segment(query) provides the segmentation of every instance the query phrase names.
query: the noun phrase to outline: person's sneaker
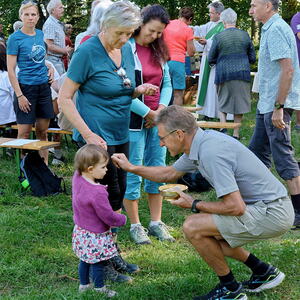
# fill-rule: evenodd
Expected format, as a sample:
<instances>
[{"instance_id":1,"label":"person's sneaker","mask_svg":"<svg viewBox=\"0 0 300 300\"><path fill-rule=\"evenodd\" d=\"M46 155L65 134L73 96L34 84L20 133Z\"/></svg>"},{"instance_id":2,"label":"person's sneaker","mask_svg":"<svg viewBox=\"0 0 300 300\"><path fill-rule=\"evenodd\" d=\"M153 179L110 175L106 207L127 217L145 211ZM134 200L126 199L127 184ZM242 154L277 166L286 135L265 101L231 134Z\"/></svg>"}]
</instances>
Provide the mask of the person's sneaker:
<instances>
[{"instance_id":1,"label":"person's sneaker","mask_svg":"<svg viewBox=\"0 0 300 300\"><path fill-rule=\"evenodd\" d=\"M104 294L109 298L113 297L117 295L117 292L109 289L108 290L107 286L104 286L100 288L94 288L95 291L99 293L103 293Z\"/></svg>"},{"instance_id":2,"label":"person's sneaker","mask_svg":"<svg viewBox=\"0 0 300 300\"><path fill-rule=\"evenodd\" d=\"M293 225L291 229L294 230L300 229L300 212L297 210L295 210L295 217Z\"/></svg>"},{"instance_id":3,"label":"person's sneaker","mask_svg":"<svg viewBox=\"0 0 300 300\"><path fill-rule=\"evenodd\" d=\"M112 264L113 263L110 263L104 267L104 269L105 279L109 280L113 282L124 283L122 282L130 283L133 281L132 277L122 274L115 270Z\"/></svg>"},{"instance_id":4,"label":"person's sneaker","mask_svg":"<svg viewBox=\"0 0 300 300\"><path fill-rule=\"evenodd\" d=\"M281 272L276 268L270 265L266 273L262 275L257 275L253 274L250 278L250 280L242 282L245 291L256 293L260 292L264 290L273 288L277 286L284 280L285 276L285 274Z\"/></svg>"},{"instance_id":5,"label":"person's sneaker","mask_svg":"<svg viewBox=\"0 0 300 300\"><path fill-rule=\"evenodd\" d=\"M174 242L175 240L170 234L168 229L166 225L162 222L161 222L157 225L149 225L148 230L149 230L149 234L156 237L161 241L165 241Z\"/></svg>"},{"instance_id":6,"label":"person's sneaker","mask_svg":"<svg viewBox=\"0 0 300 300\"><path fill-rule=\"evenodd\" d=\"M130 235L133 241L137 244L151 244L151 240L149 238L147 234L147 230L141 225L137 225L132 229L130 229Z\"/></svg>"},{"instance_id":7,"label":"person's sneaker","mask_svg":"<svg viewBox=\"0 0 300 300\"><path fill-rule=\"evenodd\" d=\"M78 289L80 293L84 292L90 289L92 289L93 285L94 284L89 283L91 284L82 285L82 284L79 285L79 289Z\"/></svg>"},{"instance_id":8,"label":"person's sneaker","mask_svg":"<svg viewBox=\"0 0 300 300\"><path fill-rule=\"evenodd\" d=\"M207 294L206 295L194 297L193 300L211 300L230 299L247 300L248 298L243 289L243 287L241 283L236 291L230 291L224 286L220 284L219 283L216 287Z\"/></svg>"},{"instance_id":9,"label":"person's sneaker","mask_svg":"<svg viewBox=\"0 0 300 300\"><path fill-rule=\"evenodd\" d=\"M112 257L110 260L115 270L121 273L127 273L125 272L132 274L132 273L136 273L140 271L139 266L135 264L131 264L127 262L122 258L120 254L119 255Z\"/></svg>"}]
</instances>

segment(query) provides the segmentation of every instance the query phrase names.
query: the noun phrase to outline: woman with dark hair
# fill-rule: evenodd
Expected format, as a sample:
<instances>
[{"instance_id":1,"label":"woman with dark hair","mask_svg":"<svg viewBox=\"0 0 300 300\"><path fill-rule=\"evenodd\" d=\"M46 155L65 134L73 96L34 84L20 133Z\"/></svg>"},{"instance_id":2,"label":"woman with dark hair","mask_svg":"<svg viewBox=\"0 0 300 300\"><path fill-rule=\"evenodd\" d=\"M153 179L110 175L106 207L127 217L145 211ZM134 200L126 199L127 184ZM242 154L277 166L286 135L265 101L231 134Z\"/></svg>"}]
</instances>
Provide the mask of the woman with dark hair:
<instances>
[{"instance_id":1,"label":"woman with dark hair","mask_svg":"<svg viewBox=\"0 0 300 300\"><path fill-rule=\"evenodd\" d=\"M6 48L4 43L0 43L0 125L12 123L16 121L16 117L14 111L13 103L13 99L14 91L10 83L8 76L6 58Z\"/></svg>"},{"instance_id":2,"label":"woman with dark hair","mask_svg":"<svg viewBox=\"0 0 300 300\"><path fill-rule=\"evenodd\" d=\"M135 61L136 85L144 83L150 83L161 88L153 95L149 96L143 95L133 101L131 108L130 132L129 136L130 144L129 160L136 165L157 166L161 166L165 165L165 159L166 151L165 147L160 147L160 142L154 120L159 111L167 106L170 102L172 91L171 81L167 64L168 56L168 51L163 39L163 32L166 26L169 22L169 17L165 9L159 5L146 6L142 11L142 24L135 32L133 36L129 41L133 52ZM138 200L140 197L140 193L142 178L129 172L127 175L127 186L125 196L123 203L125 207L131 223L130 235L136 244L147 244L151 243L146 231L140 222L138 211ZM162 199L157 188L162 185L145 179L144 189L148 196L148 203L150 211L151 219L149 226L149 233L161 240L174 241L174 238L170 235L166 226L161 220Z\"/></svg>"}]
</instances>

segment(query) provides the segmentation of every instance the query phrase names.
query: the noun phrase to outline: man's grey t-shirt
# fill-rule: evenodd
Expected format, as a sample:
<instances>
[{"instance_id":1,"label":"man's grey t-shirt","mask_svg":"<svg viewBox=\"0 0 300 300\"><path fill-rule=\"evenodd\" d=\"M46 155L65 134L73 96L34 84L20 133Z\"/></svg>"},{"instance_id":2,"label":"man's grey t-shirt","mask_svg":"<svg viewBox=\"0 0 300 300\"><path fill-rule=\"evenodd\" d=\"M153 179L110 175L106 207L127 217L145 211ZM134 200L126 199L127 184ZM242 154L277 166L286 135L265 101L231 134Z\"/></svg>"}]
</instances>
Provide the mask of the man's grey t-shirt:
<instances>
[{"instance_id":1,"label":"man's grey t-shirt","mask_svg":"<svg viewBox=\"0 0 300 300\"><path fill-rule=\"evenodd\" d=\"M283 185L249 149L239 142L231 137L213 130L208 130L204 131L199 128L193 139L189 155L184 154L172 165L176 170L182 172L191 172L199 170L209 183L213 186L216 191L217 197L219 198L225 195L239 190L243 199L246 204L250 204L262 200L267 203L283 197L287 196L287 190Z\"/></svg>"}]
</instances>

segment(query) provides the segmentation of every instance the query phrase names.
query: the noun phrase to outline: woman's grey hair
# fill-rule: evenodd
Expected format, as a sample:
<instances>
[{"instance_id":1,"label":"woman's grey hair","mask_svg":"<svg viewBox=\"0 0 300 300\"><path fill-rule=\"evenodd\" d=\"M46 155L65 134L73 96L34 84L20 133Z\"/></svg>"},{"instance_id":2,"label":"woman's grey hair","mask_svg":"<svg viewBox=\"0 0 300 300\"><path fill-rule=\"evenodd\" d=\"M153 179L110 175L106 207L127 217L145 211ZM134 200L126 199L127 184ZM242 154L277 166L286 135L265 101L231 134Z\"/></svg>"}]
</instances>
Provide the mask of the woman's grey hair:
<instances>
[{"instance_id":1,"label":"woman's grey hair","mask_svg":"<svg viewBox=\"0 0 300 300\"><path fill-rule=\"evenodd\" d=\"M222 2L218 1L215 1L211 3L207 6L208 10L210 8L214 8L216 12L220 14L224 9L224 6Z\"/></svg>"},{"instance_id":2,"label":"woman's grey hair","mask_svg":"<svg viewBox=\"0 0 300 300\"><path fill-rule=\"evenodd\" d=\"M137 5L132 2L128 1L116 1L106 9L101 19L100 24L100 31L104 30L111 27L129 27L138 28L141 24L141 18L140 9Z\"/></svg>"},{"instance_id":3,"label":"woman's grey hair","mask_svg":"<svg viewBox=\"0 0 300 300\"><path fill-rule=\"evenodd\" d=\"M227 8L222 12L220 16L220 20L225 24L231 25L235 25L237 20L237 13L231 8Z\"/></svg>"},{"instance_id":4,"label":"woman's grey hair","mask_svg":"<svg viewBox=\"0 0 300 300\"><path fill-rule=\"evenodd\" d=\"M23 22L21 21L16 21L15 23L14 21L13 28L14 32L15 32L23 27Z\"/></svg>"},{"instance_id":5,"label":"woman's grey hair","mask_svg":"<svg viewBox=\"0 0 300 300\"><path fill-rule=\"evenodd\" d=\"M171 105L161 110L157 118L156 119L156 124L163 124L167 132L172 132L173 130L180 129L184 131L189 134L192 134L198 127L195 119L193 115L192 114L182 107L177 105Z\"/></svg>"},{"instance_id":6,"label":"woman's grey hair","mask_svg":"<svg viewBox=\"0 0 300 300\"><path fill-rule=\"evenodd\" d=\"M100 22L104 12L113 2L109 0L103 0L96 5L93 11L93 12L90 23L85 33L85 35L95 35L99 33L100 31Z\"/></svg>"},{"instance_id":7,"label":"woman's grey hair","mask_svg":"<svg viewBox=\"0 0 300 300\"><path fill-rule=\"evenodd\" d=\"M58 5L62 3L61 0L52 0L48 3L47 8L47 12L50 14L52 14L52 12L56 7Z\"/></svg>"},{"instance_id":8,"label":"woman's grey hair","mask_svg":"<svg viewBox=\"0 0 300 300\"><path fill-rule=\"evenodd\" d=\"M280 0L260 0L265 3L270 2L272 3L273 9L274 11L278 11L280 2Z\"/></svg>"}]
</instances>

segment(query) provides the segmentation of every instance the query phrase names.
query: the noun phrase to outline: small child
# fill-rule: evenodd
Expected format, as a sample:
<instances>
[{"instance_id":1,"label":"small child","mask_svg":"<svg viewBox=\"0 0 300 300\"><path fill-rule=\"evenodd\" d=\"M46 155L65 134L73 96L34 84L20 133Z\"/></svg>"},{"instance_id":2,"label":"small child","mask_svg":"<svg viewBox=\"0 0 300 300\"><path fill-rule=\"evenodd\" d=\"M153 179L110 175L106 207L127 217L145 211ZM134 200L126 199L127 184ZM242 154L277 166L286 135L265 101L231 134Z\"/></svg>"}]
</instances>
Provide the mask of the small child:
<instances>
[{"instance_id":1,"label":"small child","mask_svg":"<svg viewBox=\"0 0 300 300\"><path fill-rule=\"evenodd\" d=\"M117 227L125 225L126 221L126 216L113 211L108 200L108 194L106 187L96 182L98 179L102 179L107 171L106 167L109 160L108 152L99 146L91 144L88 144L78 150L75 156L75 171L72 182L72 193L73 219L75 224L73 232L72 241L73 251L80 260L79 267L79 274L80 282L79 291L82 292L93 287L89 280L89 269L92 268L92 276L94 283L94 290L105 294L109 297L116 296L116 292L108 289L104 284L104 273L103 269L109 259L119 254L113 241L110 227Z\"/></svg>"}]
</instances>

